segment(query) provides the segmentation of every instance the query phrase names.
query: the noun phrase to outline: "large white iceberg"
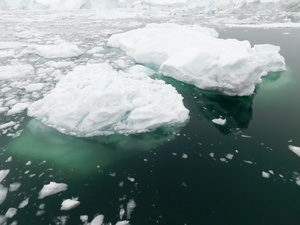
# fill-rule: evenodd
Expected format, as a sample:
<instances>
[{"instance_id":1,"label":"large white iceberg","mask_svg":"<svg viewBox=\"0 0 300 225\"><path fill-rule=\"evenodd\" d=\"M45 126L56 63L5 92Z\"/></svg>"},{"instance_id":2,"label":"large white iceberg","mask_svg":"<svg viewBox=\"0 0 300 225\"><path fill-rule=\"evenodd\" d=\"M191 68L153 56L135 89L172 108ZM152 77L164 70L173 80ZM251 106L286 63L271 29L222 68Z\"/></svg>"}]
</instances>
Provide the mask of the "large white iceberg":
<instances>
[{"instance_id":1,"label":"large white iceberg","mask_svg":"<svg viewBox=\"0 0 300 225\"><path fill-rule=\"evenodd\" d=\"M37 118L47 125L55 128L64 133L77 136L92 136L118 133L122 134L139 133L155 129L162 126L171 126L185 123L189 119L188 110L184 107L182 96L178 94L174 87L166 84L163 81L150 79L145 73L133 73L117 72L109 64L91 64L83 66L79 66L60 80L55 88L46 96L42 99L32 104L28 108L28 115Z\"/></svg>"},{"instance_id":2,"label":"large white iceberg","mask_svg":"<svg viewBox=\"0 0 300 225\"><path fill-rule=\"evenodd\" d=\"M165 75L187 83L192 84L202 89L215 90L228 95L251 95L255 89L255 85L261 82L261 76L270 71L280 71L285 70L285 63L284 59L279 53L280 47L271 45L256 45L253 49L248 41L239 41L235 39L221 39L217 38L218 34L215 30L194 25L194 26L170 24L150 24L143 28L133 30L123 33L112 35L108 41L108 45L112 47L119 47L129 55L134 58L136 62L144 64L154 64L160 67L160 71Z\"/></svg>"}]
</instances>

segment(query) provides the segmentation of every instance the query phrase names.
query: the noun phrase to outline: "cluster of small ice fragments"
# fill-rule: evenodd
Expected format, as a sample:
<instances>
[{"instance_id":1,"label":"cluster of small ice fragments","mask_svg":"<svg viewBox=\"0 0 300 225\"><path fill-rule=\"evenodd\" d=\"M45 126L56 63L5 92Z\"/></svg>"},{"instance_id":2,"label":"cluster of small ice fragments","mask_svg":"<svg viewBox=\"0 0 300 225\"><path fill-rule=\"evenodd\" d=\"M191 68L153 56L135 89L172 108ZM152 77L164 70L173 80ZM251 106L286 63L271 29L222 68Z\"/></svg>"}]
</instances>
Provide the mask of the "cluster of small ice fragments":
<instances>
[{"instance_id":1,"label":"cluster of small ice fragments","mask_svg":"<svg viewBox=\"0 0 300 225\"><path fill-rule=\"evenodd\" d=\"M0 206L5 201L10 191L11 192L17 192L21 186L21 183L15 182L9 185L9 187L5 187L2 183L10 173L10 169L4 169L0 171ZM45 184L39 192L38 197L41 200L52 195L58 194L62 192L67 191L68 185L64 183L49 182L49 184ZM26 207L29 203L31 197L27 197L22 201L20 202L18 206L8 208L4 215L0 215L0 225L4 225L18 213L18 209L22 209ZM127 204L126 210L120 206L119 219L120 221L117 222L116 225L122 225L129 224L129 220L133 211L136 206L135 200L130 199ZM80 202L77 197L75 198L73 197L69 199L65 199L62 201L60 210L67 211L79 206ZM80 219L84 225L100 225L104 224L104 216L100 214L95 216L89 224L87 215L81 215ZM41 203L37 212L36 211L36 216L42 216L45 212L45 204ZM67 216L59 217L61 224L65 224L68 217ZM31 165L31 161L25 164L27 165ZM10 224L17 224L16 220ZM127 220L124 220L125 212Z\"/></svg>"}]
</instances>

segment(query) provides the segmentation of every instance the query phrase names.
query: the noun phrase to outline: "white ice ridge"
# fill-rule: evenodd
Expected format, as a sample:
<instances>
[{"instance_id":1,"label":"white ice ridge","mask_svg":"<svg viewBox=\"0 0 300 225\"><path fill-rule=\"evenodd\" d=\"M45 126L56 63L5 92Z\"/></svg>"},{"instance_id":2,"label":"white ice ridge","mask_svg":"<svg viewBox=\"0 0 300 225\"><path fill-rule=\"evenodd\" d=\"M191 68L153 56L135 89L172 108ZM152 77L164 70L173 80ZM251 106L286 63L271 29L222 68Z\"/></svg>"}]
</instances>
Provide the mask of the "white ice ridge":
<instances>
[{"instance_id":1,"label":"white ice ridge","mask_svg":"<svg viewBox=\"0 0 300 225\"><path fill-rule=\"evenodd\" d=\"M143 64L154 64L160 67L160 71L166 76L194 85L201 89L214 90L221 92L228 95L251 95L255 89L255 85L261 82L261 77L270 71L280 71L285 70L285 60L279 53L280 47L271 45L255 45L252 49L249 41L239 41L235 39L221 39L217 38L218 34L214 29L204 28L197 25L190 26L186 25L166 24L150 24L143 28L133 30L123 33L112 35L108 41L108 45L112 47L119 47L129 55L134 58L136 62Z\"/></svg>"},{"instance_id":2,"label":"white ice ridge","mask_svg":"<svg viewBox=\"0 0 300 225\"><path fill-rule=\"evenodd\" d=\"M61 132L72 135L84 137L117 133L124 134L146 132L164 126L175 126L184 124L189 118L189 111L183 106L183 97L170 85L168 85L163 81L151 79L146 73L127 73L115 70L109 65L104 63L102 64L90 64L83 66L79 66L62 78L51 92L42 99L32 104L28 107L28 115L37 118L47 125L55 128Z\"/></svg>"},{"instance_id":3,"label":"white ice ridge","mask_svg":"<svg viewBox=\"0 0 300 225\"><path fill-rule=\"evenodd\" d=\"M68 185L63 183L50 182L49 184L43 186L42 190L39 193L39 199L42 199L48 196L59 193L59 192L66 191L68 187Z\"/></svg>"}]
</instances>

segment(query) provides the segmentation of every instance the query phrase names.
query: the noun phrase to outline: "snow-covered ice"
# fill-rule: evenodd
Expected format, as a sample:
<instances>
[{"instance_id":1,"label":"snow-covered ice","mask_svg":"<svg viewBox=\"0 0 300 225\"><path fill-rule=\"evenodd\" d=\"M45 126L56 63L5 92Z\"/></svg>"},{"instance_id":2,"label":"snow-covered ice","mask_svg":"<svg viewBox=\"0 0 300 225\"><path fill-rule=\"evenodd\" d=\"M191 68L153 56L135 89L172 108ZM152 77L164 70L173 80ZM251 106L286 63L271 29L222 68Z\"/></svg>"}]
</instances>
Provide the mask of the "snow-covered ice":
<instances>
[{"instance_id":1,"label":"snow-covered ice","mask_svg":"<svg viewBox=\"0 0 300 225\"><path fill-rule=\"evenodd\" d=\"M74 208L77 207L80 203L77 198L73 198L71 199L67 199L62 202L61 206L61 210L62 210L66 211Z\"/></svg>"},{"instance_id":2,"label":"snow-covered ice","mask_svg":"<svg viewBox=\"0 0 300 225\"><path fill-rule=\"evenodd\" d=\"M7 113L7 115L11 115L23 112L27 107L28 107L29 103L18 103L12 107Z\"/></svg>"},{"instance_id":3,"label":"snow-covered ice","mask_svg":"<svg viewBox=\"0 0 300 225\"><path fill-rule=\"evenodd\" d=\"M68 187L68 185L63 183L50 182L49 184L43 186L43 187L39 193L39 199L42 199L48 196L59 193L59 192L66 191Z\"/></svg>"},{"instance_id":4,"label":"snow-covered ice","mask_svg":"<svg viewBox=\"0 0 300 225\"><path fill-rule=\"evenodd\" d=\"M259 45L252 48L248 41L240 41L233 39L217 39L218 34L215 30L194 25L194 26L170 24L148 24L146 27L133 30L123 33L112 35L108 41L108 46L121 48L138 63L147 64L154 64L160 67L160 71L166 76L197 86L198 88L219 91L228 95L249 95L253 94L256 84L261 83L261 76L266 74L269 71L280 71L285 70L285 60L279 53L280 47L269 45Z\"/></svg>"},{"instance_id":5,"label":"snow-covered ice","mask_svg":"<svg viewBox=\"0 0 300 225\"><path fill-rule=\"evenodd\" d=\"M55 128L64 133L77 136L93 136L105 134L121 133L124 134L145 132L151 130L164 126L174 126L183 124L189 119L188 111L184 106L182 101L183 99L171 85L164 84L165 82L151 79L145 73L128 73L115 71L112 67L107 64L91 64L84 66L78 66L71 72L61 79L52 92L40 100L32 104L28 108L28 115L37 118L47 125Z\"/></svg>"}]
</instances>

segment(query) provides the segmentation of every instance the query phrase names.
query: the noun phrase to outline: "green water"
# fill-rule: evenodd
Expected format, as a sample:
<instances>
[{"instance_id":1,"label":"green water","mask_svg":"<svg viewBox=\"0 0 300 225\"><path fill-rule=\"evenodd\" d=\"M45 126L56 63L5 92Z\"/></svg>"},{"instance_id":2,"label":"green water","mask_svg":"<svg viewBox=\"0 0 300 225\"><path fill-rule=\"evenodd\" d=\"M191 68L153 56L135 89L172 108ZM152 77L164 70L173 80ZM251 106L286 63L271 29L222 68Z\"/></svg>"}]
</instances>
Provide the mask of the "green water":
<instances>
[{"instance_id":1,"label":"green water","mask_svg":"<svg viewBox=\"0 0 300 225\"><path fill-rule=\"evenodd\" d=\"M117 223L120 206L126 207L128 201L133 198L137 205L132 214L130 221L132 225L151 225L155 224L166 225L196 225L200 224L219 225L300 225L300 187L296 183L300 170L300 158L288 149L288 145L300 146L300 88L300 65L298 57L300 30L288 30L289 35L283 34L287 30L279 29L264 30L258 29L228 29L219 31L222 38L248 39L253 44L269 43L281 46L281 54L286 58L287 72L270 74L257 88L255 95L248 97L229 97L212 92L202 91L192 86L183 84L170 78L164 79L175 86L184 97L184 104L190 111L190 122L180 130L165 131L161 130L145 134L122 136L101 137L90 139L75 138L63 135L52 129L46 127L34 119L26 118L22 126L23 131L18 138L2 138L1 160L4 162L11 155L13 161L1 164L0 169L11 169L10 173L4 182L5 186L17 181L22 184L18 192L10 193L0 209L0 215L4 215L8 207L15 207L26 197L30 197L30 203L23 209L19 209L17 215L8 221L18 220L18 224L54 224L58 221L57 217L65 215L69 217L67 224L81 224L79 215L88 215L90 220L98 213L104 214L106 222ZM68 183L68 191L41 200L37 199L39 190L50 181ZM61 200L73 197L79 197L80 205L76 208L66 212L60 210ZM227 119L227 123L224 127L214 124L210 121L220 116ZM45 215L36 216L40 203L45 203ZM270 173L269 179L262 177L262 171ZM31 165L24 165L31 160Z\"/></svg>"}]
</instances>

